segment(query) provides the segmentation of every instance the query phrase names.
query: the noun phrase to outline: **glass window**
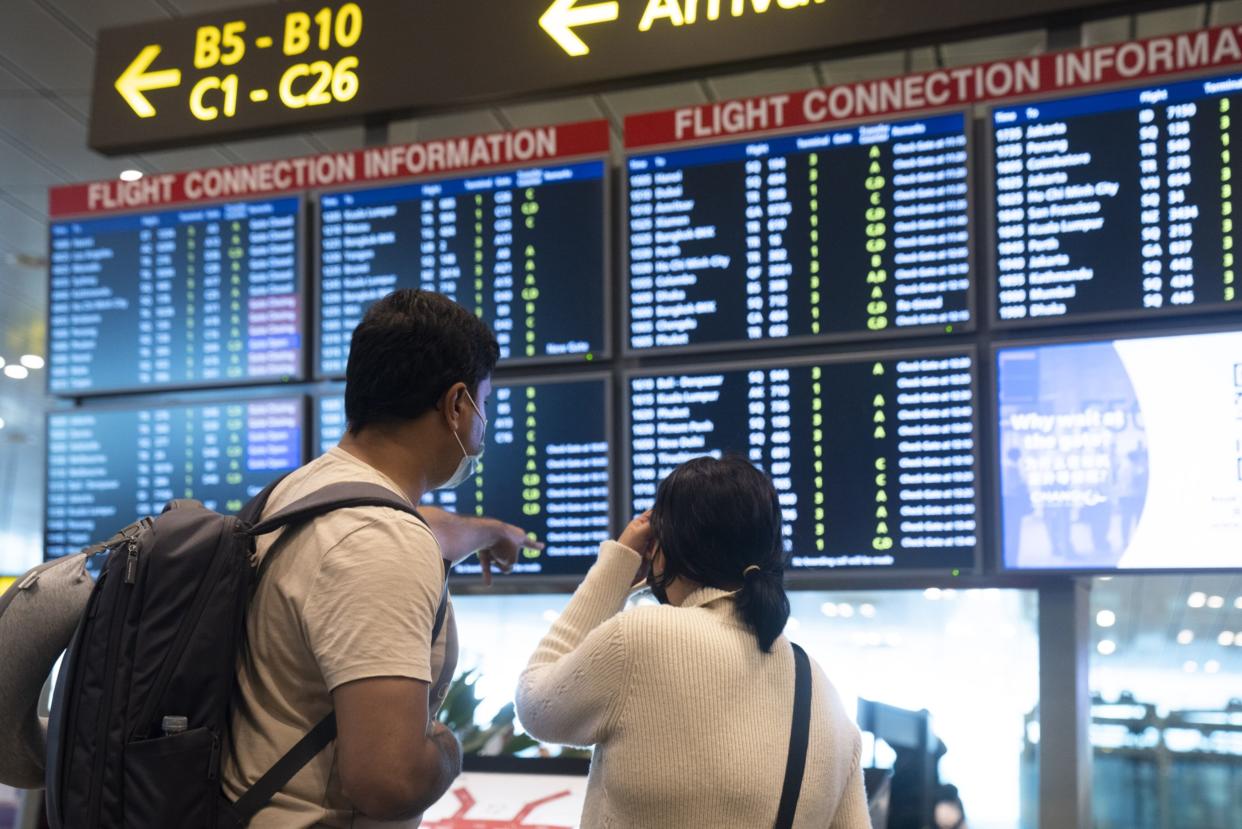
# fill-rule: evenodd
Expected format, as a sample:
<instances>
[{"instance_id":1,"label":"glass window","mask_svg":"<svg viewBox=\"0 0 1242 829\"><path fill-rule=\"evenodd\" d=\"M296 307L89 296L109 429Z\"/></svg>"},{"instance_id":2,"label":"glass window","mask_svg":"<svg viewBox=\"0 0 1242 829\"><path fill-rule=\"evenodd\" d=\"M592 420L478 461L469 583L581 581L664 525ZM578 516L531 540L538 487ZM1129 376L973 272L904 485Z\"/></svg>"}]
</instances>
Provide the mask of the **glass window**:
<instances>
[{"instance_id":1,"label":"glass window","mask_svg":"<svg viewBox=\"0 0 1242 829\"><path fill-rule=\"evenodd\" d=\"M1197 829L1235 828L1242 809L1242 576L1101 577L1093 582L1091 605L1093 629L1090 679L1093 701L1091 738L1094 746L1094 807L1097 829L1170 829L1193 826Z\"/></svg>"}]
</instances>

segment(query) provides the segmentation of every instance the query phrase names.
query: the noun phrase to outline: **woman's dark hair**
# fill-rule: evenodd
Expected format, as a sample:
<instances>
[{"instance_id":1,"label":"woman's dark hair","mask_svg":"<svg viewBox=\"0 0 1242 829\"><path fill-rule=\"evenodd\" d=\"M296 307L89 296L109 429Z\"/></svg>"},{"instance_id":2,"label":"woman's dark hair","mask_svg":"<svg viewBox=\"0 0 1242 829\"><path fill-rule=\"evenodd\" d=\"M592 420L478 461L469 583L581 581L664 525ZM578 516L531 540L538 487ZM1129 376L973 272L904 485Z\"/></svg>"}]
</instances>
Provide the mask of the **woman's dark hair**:
<instances>
[{"instance_id":1,"label":"woman's dark hair","mask_svg":"<svg viewBox=\"0 0 1242 829\"><path fill-rule=\"evenodd\" d=\"M654 537L664 555L665 569L658 583L665 589L679 576L704 586L730 590L740 589L738 609L743 621L755 632L761 649L767 653L785 628L791 609L783 584L786 556L783 549L781 508L776 490L768 477L743 458L728 456L719 460L708 457L688 461L674 470L658 487L651 518Z\"/></svg>"},{"instance_id":2,"label":"woman's dark hair","mask_svg":"<svg viewBox=\"0 0 1242 829\"><path fill-rule=\"evenodd\" d=\"M354 332L347 368L346 415L352 435L379 423L414 420L437 405L439 399L455 384L463 381L474 395L480 383L491 375L500 355L496 338L488 326L468 310L439 293L408 289L394 292L372 305Z\"/></svg>"}]
</instances>

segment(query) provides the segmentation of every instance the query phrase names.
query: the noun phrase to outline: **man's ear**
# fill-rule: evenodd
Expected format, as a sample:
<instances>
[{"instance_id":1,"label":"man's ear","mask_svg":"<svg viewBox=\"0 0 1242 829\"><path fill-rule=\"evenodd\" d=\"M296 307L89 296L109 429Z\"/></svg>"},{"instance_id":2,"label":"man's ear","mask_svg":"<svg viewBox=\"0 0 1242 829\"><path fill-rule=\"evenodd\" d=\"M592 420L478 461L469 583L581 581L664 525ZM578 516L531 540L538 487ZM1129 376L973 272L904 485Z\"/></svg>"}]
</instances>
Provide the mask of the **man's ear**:
<instances>
[{"instance_id":1,"label":"man's ear","mask_svg":"<svg viewBox=\"0 0 1242 829\"><path fill-rule=\"evenodd\" d=\"M440 408L451 427L456 428L461 418L465 413L462 409L468 405L466 394L467 389L464 383L459 382L450 387L445 393L440 402Z\"/></svg>"}]
</instances>

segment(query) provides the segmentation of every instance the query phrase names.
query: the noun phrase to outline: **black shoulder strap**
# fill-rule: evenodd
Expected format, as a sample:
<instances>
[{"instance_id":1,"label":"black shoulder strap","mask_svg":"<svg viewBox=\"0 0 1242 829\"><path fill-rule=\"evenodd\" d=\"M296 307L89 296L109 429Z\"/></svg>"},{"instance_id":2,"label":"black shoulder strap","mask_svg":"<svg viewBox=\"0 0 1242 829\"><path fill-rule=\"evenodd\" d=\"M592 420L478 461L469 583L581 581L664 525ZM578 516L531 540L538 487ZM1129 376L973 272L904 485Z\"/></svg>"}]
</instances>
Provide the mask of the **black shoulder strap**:
<instances>
[{"instance_id":1,"label":"black shoulder strap","mask_svg":"<svg viewBox=\"0 0 1242 829\"><path fill-rule=\"evenodd\" d=\"M788 757L784 782L775 829L792 829L799 799L805 770L811 720L812 679L809 658L800 646L791 643L795 660L795 697Z\"/></svg>"},{"instance_id":2,"label":"black shoulder strap","mask_svg":"<svg viewBox=\"0 0 1242 829\"><path fill-rule=\"evenodd\" d=\"M329 485L301 499L267 519L259 521L268 499L280 481L271 484L245 508L239 517L250 527L249 532L256 537L284 528L301 524L340 509L363 507L388 507L414 516L425 524L425 519L409 504L382 486L360 483L346 483ZM331 712L315 726L259 780L234 803L221 810L221 826L245 827L255 815L307 765L336 738L336 713ZM450 563L445 559L441 595L434 623L431 642L432 646L437 642L446 620ZM267 556L260 567L260 577L272 561Z\"/></svg>"}]
</instances>

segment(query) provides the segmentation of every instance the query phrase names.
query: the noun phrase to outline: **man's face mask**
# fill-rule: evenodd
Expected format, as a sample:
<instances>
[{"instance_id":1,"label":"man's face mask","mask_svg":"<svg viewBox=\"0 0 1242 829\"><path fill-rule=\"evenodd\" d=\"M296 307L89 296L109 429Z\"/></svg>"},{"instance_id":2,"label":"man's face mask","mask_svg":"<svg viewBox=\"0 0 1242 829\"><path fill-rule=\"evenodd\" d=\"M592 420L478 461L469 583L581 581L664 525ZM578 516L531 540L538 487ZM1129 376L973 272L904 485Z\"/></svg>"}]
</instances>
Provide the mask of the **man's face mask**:
<instances>
[{"instance_id":1,"label":"man's face mask","mask_svg":"<svg viewBox=\"0 0 1242 829\"><path fill-rule=\"evenodd\" d=\"M438 488L443 489L452 489L459 486L474 475L478 464L483 457L487 423L486 419L467 390L467 396L476 415L482 421L484 437L480 441L478 453L473 455L467 451L464 444L455 431L451 432L460 447L463 456L451 478Z\"/></svg>"}]
</instances>

